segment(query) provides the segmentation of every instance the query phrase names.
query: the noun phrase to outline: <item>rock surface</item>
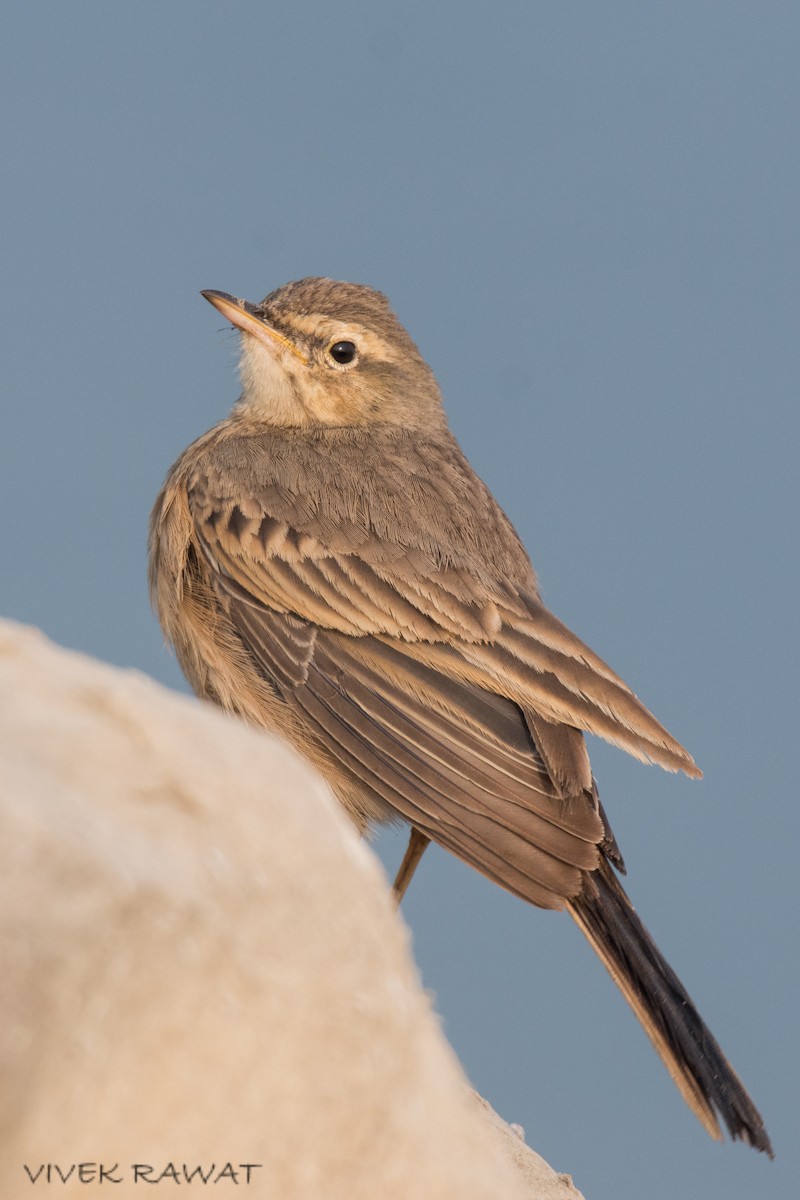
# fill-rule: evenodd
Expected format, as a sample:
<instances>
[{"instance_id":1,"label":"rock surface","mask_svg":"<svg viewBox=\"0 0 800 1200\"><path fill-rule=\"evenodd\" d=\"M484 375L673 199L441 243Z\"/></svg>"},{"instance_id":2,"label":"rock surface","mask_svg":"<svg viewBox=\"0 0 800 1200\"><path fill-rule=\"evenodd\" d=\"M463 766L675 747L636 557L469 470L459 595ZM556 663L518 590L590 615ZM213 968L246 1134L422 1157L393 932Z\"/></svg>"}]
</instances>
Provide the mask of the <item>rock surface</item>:
<instances>
[{"instance_id":1,"label":"rock surface","mask_svg":"<svg viewBox=\"0 0 800 1200\"><path fill-rule=\"evenodd\" d=\"M0 623L0 951L1 1195L12 1200L48 1183L62 1196L141 1197L158 1178L162 1194L198 1194L206 1177L214 1192L286 1200L484 1199L580 1200L568 1177L555 1173L482 1102L474 1100L418 981L404 925L395 912L380 865L348 824L321 780L283 745L208 707L171 693L135 672L117 670L55 647L35 631Z\"/></svg>"}]
</instances>

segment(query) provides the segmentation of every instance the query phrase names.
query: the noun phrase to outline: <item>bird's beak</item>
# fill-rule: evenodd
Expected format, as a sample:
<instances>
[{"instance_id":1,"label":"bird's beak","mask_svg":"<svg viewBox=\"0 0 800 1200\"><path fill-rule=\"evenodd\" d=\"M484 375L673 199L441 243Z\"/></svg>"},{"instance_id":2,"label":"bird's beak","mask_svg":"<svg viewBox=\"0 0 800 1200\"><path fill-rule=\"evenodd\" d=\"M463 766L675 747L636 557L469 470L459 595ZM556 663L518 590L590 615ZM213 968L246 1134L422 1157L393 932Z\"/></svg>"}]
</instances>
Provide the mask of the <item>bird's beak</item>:
<instances>
[{"instance_id":1,"label":"bird's beak","mask_svg":"<svg viewBox=\"0 0 800 1200\"><path fill-rule=\"evenodd\" d=\"M273 351L277 344L288 350L304 363L308 363L308 359L293 342L270 326L259 314L253 304L220 291L212 290L204 290L200 294L239 330L253 336Z\"/></svg>"}]
</instances>

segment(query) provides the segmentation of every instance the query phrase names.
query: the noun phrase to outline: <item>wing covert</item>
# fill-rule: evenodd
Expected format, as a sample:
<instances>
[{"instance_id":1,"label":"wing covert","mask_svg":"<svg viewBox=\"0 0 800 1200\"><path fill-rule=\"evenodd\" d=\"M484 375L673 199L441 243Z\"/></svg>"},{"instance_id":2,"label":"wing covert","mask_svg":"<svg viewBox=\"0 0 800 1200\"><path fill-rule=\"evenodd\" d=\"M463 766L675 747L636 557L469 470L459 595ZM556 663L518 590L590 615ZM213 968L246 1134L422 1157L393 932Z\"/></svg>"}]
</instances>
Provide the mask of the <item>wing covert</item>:
<instances>
[{"instance_id":1,"label":"wing covert","mask_svg":"<svg viewBox=\"0 0 800 1200\"><path fill-rule=\"evenodd\" d=\"M322 629L355 638L376 637L437 671L501 695L547 720L595 733L641 759L692 775L700 774L691 758L610 668L542 605L534 591L488 577L480 565L460 560L438 566L422 550L362 534L357 550L348 536L346 549L338 549L334 535L327 545L307 529L296 528L267 511L268 494L233 500L212 495L207 482L188 492L199 545L213 569L219 590L276 613L291 614Z\"/></svg>"}]
</instances>

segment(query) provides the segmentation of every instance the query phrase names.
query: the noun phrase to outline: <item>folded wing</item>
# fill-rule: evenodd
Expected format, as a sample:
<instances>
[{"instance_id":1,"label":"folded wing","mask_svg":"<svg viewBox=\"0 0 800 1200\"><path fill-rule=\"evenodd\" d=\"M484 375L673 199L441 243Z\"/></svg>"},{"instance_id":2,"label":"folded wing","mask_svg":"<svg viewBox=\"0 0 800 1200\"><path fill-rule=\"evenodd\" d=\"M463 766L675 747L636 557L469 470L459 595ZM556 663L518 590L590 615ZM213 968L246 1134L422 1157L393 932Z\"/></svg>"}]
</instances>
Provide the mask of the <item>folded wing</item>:
<instances>
[{"instance_id":1,"label":"folded wing","mask_svg":"<svg viewBox=\"0 0 800 1200\"><path fill-rule=\"evenodd\" d=\"M625 683L596 655L545 608L533 593L487 577L468 563L436 565L418 551L365 538L357 550L338 551L267 513L262 498L236 502L214 498L205 487L189 495L198 539L222 589L241 597L248 603L276 613L295 614L321 629L355 637L374 636L440 675L494 693L547 720L597 734L640 759L695 776L701 774L690 756L650 713Z\"/></svg>"}]
</instances>

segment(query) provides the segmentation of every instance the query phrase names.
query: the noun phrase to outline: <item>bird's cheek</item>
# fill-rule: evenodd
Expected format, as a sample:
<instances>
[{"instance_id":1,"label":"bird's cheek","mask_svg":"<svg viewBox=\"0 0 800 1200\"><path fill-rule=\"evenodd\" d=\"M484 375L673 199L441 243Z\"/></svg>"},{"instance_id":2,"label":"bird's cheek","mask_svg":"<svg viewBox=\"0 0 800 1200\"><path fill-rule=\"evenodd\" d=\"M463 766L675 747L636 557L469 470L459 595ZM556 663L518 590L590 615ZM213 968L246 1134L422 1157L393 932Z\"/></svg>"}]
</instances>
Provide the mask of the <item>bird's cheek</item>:
<instances>
[{"instance_id":1,"label":"bird's cheek","mask_svg":"<svg viewBox=\"0 0 800 1200\"><path fill-rule=\"evenodd\" d=\"M303 401L311 417L320 424L337 425L355 425L361 423L360 411L361 405L357 391L351 386L337 386L338 381L325 379L321 381L310 381L303 389Z\"/></svg>"}]
</instances>

